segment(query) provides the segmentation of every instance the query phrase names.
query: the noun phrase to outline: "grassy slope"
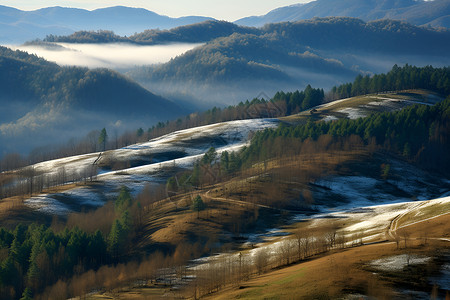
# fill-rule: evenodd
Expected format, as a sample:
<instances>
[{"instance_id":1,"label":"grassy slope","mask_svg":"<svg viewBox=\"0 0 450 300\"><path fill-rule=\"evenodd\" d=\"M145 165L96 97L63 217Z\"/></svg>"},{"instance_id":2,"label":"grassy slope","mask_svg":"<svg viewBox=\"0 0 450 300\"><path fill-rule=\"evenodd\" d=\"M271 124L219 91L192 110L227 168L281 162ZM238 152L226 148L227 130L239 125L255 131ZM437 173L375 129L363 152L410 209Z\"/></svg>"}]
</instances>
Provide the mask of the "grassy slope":
<instances>
[{"instance_id":1,"label":"grassy slope","mask_svg":"<svg viewBox=\"0 0 450 300\"><path fill-rule=\"evenodd\" d=\"M203 297L207 299L333 299L348 294L364 294L373 296L380 299L391 299L399 296L395 290L395 286L408 284L409 280L429 269L437 268L433 262L418 268L408 268L401 272L385 273L374 270L369 264L372 260L404 254L437 257L439 251L449 247L449 242L439 238L450 238L450 215L447 214L423 223L409 226L408 229L413 233L410 237L408 248L397 249L395 242L387 242L334 251L325 255L320 255L306 261L270 271L262 275L256 276L238 286L230 286L217 293ZM92 295L87 299L157 299L161 298L170 299L178 298L178 294L167 287L155 285L151 287L122 288L113 292ZM411 281L410 286L424 289L431 294L431 289L427 290L421 283ZM421 230L427 230L429 234L426 244L421 235Z\"/></svg>"},{"instance_id":2,"label":"grassy slope","mask_svg":"<svg viewBox=\"0 0 450 300\"><path fill-rule=\"evenodd\" d=\"M304 111L297 114L281 118L281 120L292 123L305 122L311 118L314 120L320 120L329 117L341 118L347 116L340 111L344 109L358 109L363 114L369 115L371 113L388 111L394 109L399 109L406 106L411 105L415 102L422 103L428 103L433 104L440 97L431 92L423 90L410 90L396 93L377 94L373 94L353 97L334 101L317 107L315 113L311 114L311 110ZM401 100L406 100L406 103L398 103L398 106L388 106L386 99ZM368 108L368 104L376 102L380 105L370 105Z\"/></svg>"},{"instance_id":3,"label":"grassy slope","mask_svg":"<svg viewBox=\"0 0 450 300\"><path fill-rule=\"evenodd\" d=\"M316 153L285 159L269 161L266 166L256 165L248 171L232 179L213 186L208 186L197 192L203 196L207 203L208 208L200 214L200 218L189 209L190 201L196 194L187 194L163 201L158 205L148 210L144 230L137 241L135 251L141 253L162 245L172 252L181 243L193 245L191 252L193 257L213 251L222 251L236 246L233 236L238 236L242 231L263 229L261 226L276 226L283 221L283 214L278 218L273 218L273 210L264 208L266 206L273 208L279 213L280 202L298 196L298 188L306 187L312 179L338 171L339 167L353 161L365 161L369 158L366 153L357 151L349 152L339 151L331 155L327 153ZM366 246L341 252L317 259L258 277L245 284L248 288L241 289L231 288L217 295L226 299L240 296L250 298L257 298L261 295L283 296L285 292L295 295L314 295L314 290L324 290L332 284L342 282L342 286L329 290L329 296L338 295L349 281L356 291L366 291L361 289L357 279L364 275L375 286L386 286L379 279L373 278L365 271L360 269L359 260L366 261L379 257L378 254L387 255L395 252L391 243L375 246ZM354 258L352 265L353 274L347 279L348 273L336 274L335 279L319 280L323 277L314 277L325 272L331 272L329 265L331 259L336 264L342 264L350 257ZM127 298L135 294L136 298L167 296L165 289L151 288L119 293L120 297ZM442 237L449 232L448 225L439 218L427 221L435 237ZM357 97L327 106L328 110L365 104L374 100ZM297 288L303 280L310 288ZM275 179L268 185L266 174ZM427 210L426 217L432 216L435 212ZM424 93L417 90L416 95ZM223 201L223 199L234 200L236 201ZM5 199L3 204L11 200ZM308 111L304 118L310 115Z\"/></svg>"}]
</instances>

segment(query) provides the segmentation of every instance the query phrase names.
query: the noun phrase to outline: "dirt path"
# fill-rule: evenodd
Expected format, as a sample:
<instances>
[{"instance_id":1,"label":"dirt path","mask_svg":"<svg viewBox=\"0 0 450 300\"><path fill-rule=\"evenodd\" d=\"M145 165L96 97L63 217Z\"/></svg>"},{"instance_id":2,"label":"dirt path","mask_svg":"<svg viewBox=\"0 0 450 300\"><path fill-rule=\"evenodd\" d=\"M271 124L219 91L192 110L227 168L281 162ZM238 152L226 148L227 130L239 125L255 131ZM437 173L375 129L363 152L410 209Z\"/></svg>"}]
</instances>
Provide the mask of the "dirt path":
<instances>
[{"instance_id":1,"label":"dirt path","mask_svg":"<svg viewBox=\"0 0 450 300\"><path fill-rule=\"evenodd\" d=\"M243 206L249 206L249 205L261 208L267 208L265 209L275 210L279 212L295 213L299 213L299 211L295 211L291 210L277 208L265 205L247 202L239 200L230 199L217 197L210 196L209 194L212 190L209 190L201 196L210 201L212 200L232 204Z\"/></svg>"},{"instance_id":2,"label":"dirt path","mask_svg":"<svg viewBox=\"0 0 450 300\"><path fill-rule=\"evenodd\" d=\"M408 209L408 210L398 215L392 220L388 229L388 236L395 240L395 235L398 228L398 224L399 220L412 211L422 206L428 202L421 202Z\"/></svg>"},{"instance_id":3,"label":"dirt path","mask_svg":"<svg viewBox=\"0 0 450 300\"><path fill-rule=\"evenodd\" d=\"M426 204L430 201L424 201L422 202L417 204L413 206L403 213L398 215L392 220L388 229L387 234L393 239L395 239L396 232L398 229L405 228L419 224L425 222L444 216L450 214L450 211L446 212L427 218L413 222L408 224L402 225L399 226L399 221L405 216L413 211L418 209ZM443 238L434 238L446 241L449 239Z\"/></svg>"}]
</instances>

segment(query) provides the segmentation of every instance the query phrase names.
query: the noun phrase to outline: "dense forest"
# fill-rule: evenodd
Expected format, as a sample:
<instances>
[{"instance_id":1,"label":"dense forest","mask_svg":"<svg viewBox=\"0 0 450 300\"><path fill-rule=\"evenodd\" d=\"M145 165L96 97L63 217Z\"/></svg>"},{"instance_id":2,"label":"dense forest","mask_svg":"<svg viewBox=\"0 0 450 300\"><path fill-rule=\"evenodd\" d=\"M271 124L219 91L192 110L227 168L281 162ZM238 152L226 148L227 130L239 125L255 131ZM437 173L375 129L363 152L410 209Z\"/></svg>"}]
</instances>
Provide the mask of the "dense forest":
<instances>
[{"instance_id":1,"label":"dense forest","mask_svg":"<svg viewBox=\"0 0 450 300\"><path fill-rule=\"evenodd\" d=\"M415 105L404 109L400 111L374 114L368 117L354 120L345 119L329 122L309 122L305 125L293 126L281 126L275 130L267 130L256 133L252 140L252 144L241 153L243 162L251 163L257 161L262 161L275 155L282 155L285 149L295 152L293 148L289 146L292 139L297 139L301 141L308 139L316 140L320 137L327 136L334 138L357 136L356 141L361 141L366 145L374 143L384 149L402 156L406 159L417 162L426 168L441 172L448 173L450 165L450 160L446 152L450 145L449 133L450 129L450 97L432 107L425 105ZM267 147L274 144L282 144L284 147Z\"/></svg>"},{"instance_id":2,"label":"dense forest","mask_svg":"<svg viewBox=\"0 0 450 300\"><path fill-rule=\"evenodd\" d=\"M19 298L21 294L38 295L43 292L45 287L53 285L59 280L63 280L86 270L98 270L99 266L120 262L127 252L135 231L139 229L140 202L134 200L127 187L122 187L112 209L112 213L103 215L102 222L108 224L103 232L99 229L87 231L79 228L80 224L57 231L44 225L33 223L29 225L19 224L12 230L0 228L0 251L3 253L0 266L0 299L8 299ZM111 209L107 206L104 211Z\"/></svg>"},{"instance_id":3,"label":"dense forest","mask_svg":"<svg viewBox=\"0 0 450 300\"><path fill-rule=\"evenodd\" d=\"M385 74L376 74L372 76L366 75L367 76L358 75L353 83L349 83L333 87L330 92L331 99L338 99L355 96L386 91L396 91L410 89L425 89L434 91L444 95L450 95L450 67L434 68L432 66L418 67L406 65L402 67L395 65L389 73Z\"/></svg>"}]
</instances>

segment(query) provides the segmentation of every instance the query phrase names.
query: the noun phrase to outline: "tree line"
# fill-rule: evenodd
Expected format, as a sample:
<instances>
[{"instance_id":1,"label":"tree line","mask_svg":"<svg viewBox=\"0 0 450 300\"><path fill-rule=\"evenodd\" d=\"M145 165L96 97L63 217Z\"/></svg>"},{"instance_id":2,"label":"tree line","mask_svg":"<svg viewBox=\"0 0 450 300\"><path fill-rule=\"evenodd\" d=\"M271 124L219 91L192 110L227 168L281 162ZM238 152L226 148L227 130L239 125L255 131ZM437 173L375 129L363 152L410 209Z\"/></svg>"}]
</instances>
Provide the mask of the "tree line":
<instances>
[{"instance_id":1,"label":"tree line","mask_svg":"<svg viewBox=\"0 0 450 300\"><path fill-rule=\"evenodd\" d=\"M361 118L354 120L344 119L328 122L314 122L310 120L305 124L295 126L281 125L276 129L268 129L255 133L250 145L243 150L240 154L243 163L247 165L276 156L282 156L293 140L304 141L308 139L316 140L324 136L329 136L333 139L354 136L363 141L366 146L372 143L380 146L384 149L402 156L406 159L415 161L427 168L435 170L439 172L448 173L450 160L446 153L450 145L450 96L447 99L433 106L423 105L414 105L399 111L374 114L365 118ZM268 147L275 144L283 146L277 147Z\"/></svg>"},{"instance_id":2,"label":"tree line","mask_svg":"<svg viewBox=\"0 0 450 300\"><path fill-rule=\"evenodd\" d=\"M47 226L34 223L29 225L19 224L12 230L0 228L0 251L1 255L0 268L0 299L18 299L23 292L27 289L26 293L36 295L44 291L45 287L50 286L62 279L70 278L75 274L79 274L90 269L96 270L103 265L120 262L129 249L133 234L138 228L139 215L141 208L140 203L131 196L129 189L122 187L117 198L114 203L114 214L111 220L112 224L108 232L103 233L98 229L91 233L81 229L77 226L70 228L66 227L59 232Z\"/></svg>"},{"instance_id":3,"label":"tree line","mask_svg":"<svg viewBox=\"0 0 450 300\"><path fill-rule=\"evenodd\" d=\"M396 65L386 74L376 74L372 76L366 75L367 76L358 75L353 83L348 83L338 86L334 86L329 93L330 99L339 99L361 95L390 91L397 91L411 89L424 89L434 91L446 96L450 94L450 67L434 68L432 66L418 67L406 64L403 68Z\"/></svg>"},{"instance_id":4,"label":"tree line","mask_svg":"<svg viewBox=\"0 0 450 300\"><path fill-rule=\"evenodd\" d=\"M207 185L216 183L224 178L228 178L247 168L274 158L297 155L305 151L308 146L323 149L341 149L365 148L374 150L381 149L404 157L404 159L416 162L424 168L447 174L450 169L450 160L446 153L450 146L450 97L434 106L420 105L415 105L399 111L374 114L368 117L354 120L342 119L330 122L321 121L317 122L309 121L305 124L294 126L282 124L277 129L267 129L255 133L251 140L250 145L237 152L224 151L219 155L214 148L210 148L201 159L196 162L192 170L182 172L175 177L169 178L167 184L169 191L180 192L186 192ZM318 141L317 145L309 141Z\"/></svg>"},{"instance_id":5,"label":"tree line","mask_svg":"<svg viewBox=\"0 0 450 300\"><path fill-rule=\"evenodd\" d=\"M63 146L55 147L51 150L47 148L36 149L30 153L29 157L25 158L16 153L6 154L0 161L0 171L12 170L30 164L52 159L104 150L115 149L161 136L179 130L216 123L234 120L257 118L273 118L285 116L314 107L327 101L370 93L411 89L426 89L446 95L450 94L450 71L449 67L435 68L431 66L419 67L406 65L402 68L395 65L389 73L370 76L358 75L353 83L349 83L334 87L327 94L321 89L312 88L309 84L303 91L287 92L279 91L271 99L257 98L223 108L215 107L206 111L193 113L171 121L159 122L146 130L140 128L135 131L128 131L120 135L108 133L108 141L101 148L98 139L101 132L95 130L79 141L71 141ZM40 60L33 56L25 58ZM13 55L21 55L20 51Z\"/></svg>"}]
</instances>

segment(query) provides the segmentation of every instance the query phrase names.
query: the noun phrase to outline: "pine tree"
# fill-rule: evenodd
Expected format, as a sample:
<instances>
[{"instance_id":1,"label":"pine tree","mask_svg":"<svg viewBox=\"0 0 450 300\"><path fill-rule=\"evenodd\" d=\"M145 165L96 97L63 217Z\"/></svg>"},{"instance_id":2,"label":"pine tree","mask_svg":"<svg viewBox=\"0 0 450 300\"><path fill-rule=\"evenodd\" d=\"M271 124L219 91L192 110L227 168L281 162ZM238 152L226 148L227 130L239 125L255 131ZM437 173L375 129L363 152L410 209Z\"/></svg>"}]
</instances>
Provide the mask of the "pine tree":
<instances>
[{"instance_id":1,"label":"pine tree","mask_svg":"<svg viewBox=\"0 0 450 300\"><path fill-rule=\"evenodd\" d=\"M27 287L22 294L22 298L21 296L20 300L30 300L34 299L32 297L32 292L30 288L28 287Z\"/></svg>"},{"instance_id":2,"label":"pine tree","mask_svg":"<svg viewBox=\"0 0 450 300\"><path fill-rule=\"evenodd\" d=\"M106 149L106 145L108 137L107 132L105 128L103 128L100 133L98 140L98 142L102 147L102 151L105 151Z\"/></svg>"},{"instance_id":3,"label":"pine tree","mask_svg":"<svg viewBox=\"0 0 450 300\"><path fill-rule=\"evenodd\" d=\"M205 209L206 207L206 206L203 201L200 195L196 195L198 196L194 199L192 204L191 207L192 210L197 212L197 220L199 217L199 212Z\"/></svg>"}]
</instances>

